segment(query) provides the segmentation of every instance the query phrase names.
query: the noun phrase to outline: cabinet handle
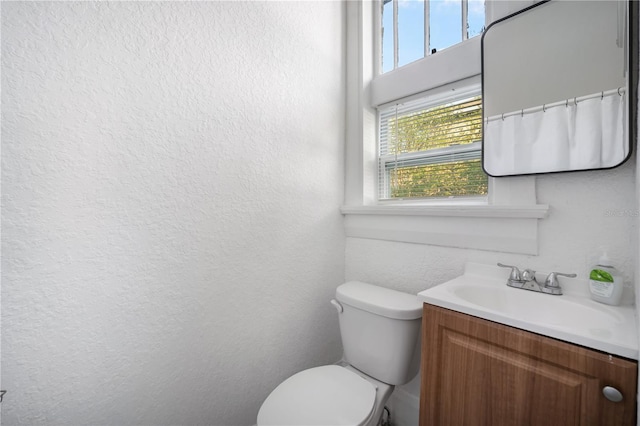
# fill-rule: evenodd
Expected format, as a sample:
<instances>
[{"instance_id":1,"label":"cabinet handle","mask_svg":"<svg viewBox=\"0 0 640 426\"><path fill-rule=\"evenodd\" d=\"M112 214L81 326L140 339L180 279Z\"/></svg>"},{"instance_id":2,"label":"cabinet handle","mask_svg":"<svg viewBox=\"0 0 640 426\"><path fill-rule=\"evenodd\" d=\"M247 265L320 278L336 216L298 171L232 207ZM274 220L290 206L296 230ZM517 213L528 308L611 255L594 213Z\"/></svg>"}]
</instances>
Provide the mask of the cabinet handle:
<instances>
[{"instance_id":1,"label":"cabinet handle","mask_svg":"<svg viewBox=\"0 0 640 426\"><path fill-rule=\"evenodd\" d=\"M623 400L623 396L621 392L615 388L610 386L605 386L602 390L603 395L610 401L615 402L619 402Z\"/></svg>"}]
</instances>

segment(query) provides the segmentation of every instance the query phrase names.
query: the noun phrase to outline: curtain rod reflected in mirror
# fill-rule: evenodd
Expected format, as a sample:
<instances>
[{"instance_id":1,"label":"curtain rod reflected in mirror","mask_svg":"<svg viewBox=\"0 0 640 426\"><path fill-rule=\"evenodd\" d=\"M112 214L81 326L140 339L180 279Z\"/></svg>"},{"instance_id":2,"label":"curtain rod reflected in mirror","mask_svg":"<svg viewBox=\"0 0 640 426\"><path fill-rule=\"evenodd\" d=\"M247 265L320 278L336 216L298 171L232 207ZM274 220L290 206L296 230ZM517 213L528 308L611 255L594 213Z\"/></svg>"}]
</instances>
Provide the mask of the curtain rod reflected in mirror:
<instances>
[{"instance_id":1,"label":"curtain rod reflected in mirror","mask_svg":"<svg viewBox=\"0 0 640 426\"><path fill-rule=\"evenodd\" d=\"M501 114L491 117L485 117L485 124L490 121L502 119L503 120L511 116L518 115L524 116L526 114L534 113L542 111L544 112L548 109L556 107L563 106L566 108L571 104L576 107L579 102L591 99L598 98L602 101L605 96L615 95L624 96L626 89L620 86L619 88L580 97L576 97L567 100L539 106Z\"/></svg>"}]
</instances>

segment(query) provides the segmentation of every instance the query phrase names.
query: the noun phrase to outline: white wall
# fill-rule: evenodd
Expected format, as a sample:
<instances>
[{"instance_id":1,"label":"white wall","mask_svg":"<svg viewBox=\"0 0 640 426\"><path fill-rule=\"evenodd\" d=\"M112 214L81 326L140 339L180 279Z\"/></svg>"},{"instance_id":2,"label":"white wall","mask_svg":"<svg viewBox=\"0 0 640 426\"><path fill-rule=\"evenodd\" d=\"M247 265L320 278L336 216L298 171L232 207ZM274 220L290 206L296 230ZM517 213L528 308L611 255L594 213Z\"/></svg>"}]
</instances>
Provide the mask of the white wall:
<instances>
[{"instance_id":1,"label":"white wall","mask_svg":"<svg viewBox=\"0 0 640 426\"><path fill-rule=\"evenodd\" d=\"M407 292L416 293L462 274L464 263L470 261L489 263L512 263L542 271L574 272L583 278L587 276L590 264L599 257L599 247L606 247L610 256L624 273L626 282L631 285L634 272L633 248L634 244L635 217L630 213L635 211L634 180L634 164L630 161L617 169L542 176L536 177L538 203L550 205L549 217L539 220L539 252L537 256L393 242L354 238L347 238L346 257L346 280L359 279L376 283L384 283ZM567 279L564 285L571 285L571 280Z\"/></svg>"},{"instance_id":2,"label":"white wall","mask_svg":"<svg viewBox=\"0 0 640 426\"><path fill-rule=\"evenodd\" d=\"M9 391L2 404L4 424L179 424L252 425L261 402L282 379L300 369L337 360L341 351L335 311L327 302L344 277L344 239L339 208L343 197L344 81L344 5L338 2L3 2L2 17L2 386Z\"/></svg>"}]
</instances>

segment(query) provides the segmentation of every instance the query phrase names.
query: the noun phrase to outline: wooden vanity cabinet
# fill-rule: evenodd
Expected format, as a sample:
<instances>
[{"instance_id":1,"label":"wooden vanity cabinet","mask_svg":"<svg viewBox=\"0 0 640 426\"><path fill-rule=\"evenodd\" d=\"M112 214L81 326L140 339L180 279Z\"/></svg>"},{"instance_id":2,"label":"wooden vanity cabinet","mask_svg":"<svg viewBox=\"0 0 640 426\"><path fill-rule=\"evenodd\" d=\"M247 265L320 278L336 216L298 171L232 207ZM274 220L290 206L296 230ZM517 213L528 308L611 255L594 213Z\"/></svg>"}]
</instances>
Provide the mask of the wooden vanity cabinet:
<instances>
[{"instance_id":1,"label":"wooden vanity cabinet","mask_svg":"<svg viewBox=\"0 0 640 426\"><path fill-rule=\"evenodd\" d=\"M506 426L635 425L636 405L637 362L614 356L500 324L431 305L425 303L423 317L422 361L420 426L501 426ZM622 402L611 402L603 395L602 388L611 385L623 394Z\"/></svg>"}]
</instances>

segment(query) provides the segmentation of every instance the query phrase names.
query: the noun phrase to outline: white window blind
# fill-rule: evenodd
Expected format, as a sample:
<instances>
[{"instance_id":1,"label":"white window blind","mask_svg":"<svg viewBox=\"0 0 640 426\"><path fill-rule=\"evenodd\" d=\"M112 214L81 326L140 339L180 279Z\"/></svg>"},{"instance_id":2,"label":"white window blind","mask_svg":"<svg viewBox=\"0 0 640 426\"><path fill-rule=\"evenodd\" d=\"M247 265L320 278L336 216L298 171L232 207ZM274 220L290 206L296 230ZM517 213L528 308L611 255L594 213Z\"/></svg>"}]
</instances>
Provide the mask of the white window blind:
<instances>
[{"instance_id":1,"label":"white window blind","mask_svg":"<svg viewBox=\"0 0 640 426\"><path fill-rule=\"evenodd\" d=\"M481 166L482 110L482 104L479 89L444 100L425 97L403 103L379 107L379 200L427 198L447 198L469 196L483 196L487 194L488 179Z\"/></svg>"}]
</instances>

